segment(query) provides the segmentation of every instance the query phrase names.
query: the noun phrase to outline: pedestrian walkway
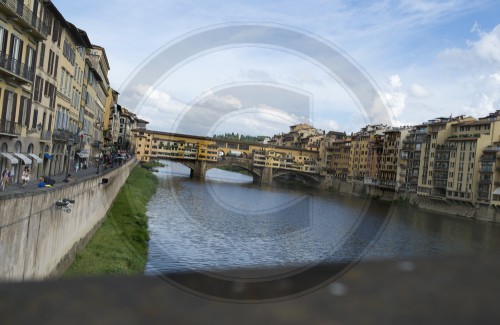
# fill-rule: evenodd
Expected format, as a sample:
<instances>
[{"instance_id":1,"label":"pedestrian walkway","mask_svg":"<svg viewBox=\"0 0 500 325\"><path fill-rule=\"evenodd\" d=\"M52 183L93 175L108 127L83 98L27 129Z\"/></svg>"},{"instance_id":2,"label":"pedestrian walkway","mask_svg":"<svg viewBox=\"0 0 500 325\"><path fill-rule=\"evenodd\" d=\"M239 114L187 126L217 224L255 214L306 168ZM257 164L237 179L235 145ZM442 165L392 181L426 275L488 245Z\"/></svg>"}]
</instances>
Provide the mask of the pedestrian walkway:
<instances>
[{"instance_id":1,"label":"pedestrian walkway","mask_svg":"<svg viewBox=\"0 0 500 325\"><path fill-rule=\"evenodd\" d=\"M50 188L49 187L39 188L38 185L38 179L32 178L29 182L27 186L23 188L21 183L13 184L9 184L5 191L1 191L1 186L0 189L0 198L4 196L10 196L14 194L27 193L27 192L38 191L50 190L51 188L55 188L62 187L69 184L63 181L66 177L66 174L59 174L61 175L50 176L50 178L56 181L55 185ZM81 169L77 172L69 172L74 177L76 181L93 177L97 176L97 167L90 167L86 169ZM100 166L99 171L99 175L104 175L120 166L115 165L113 169L109 167L105 170L103 166Z\"/></svg>"}]
</instances>

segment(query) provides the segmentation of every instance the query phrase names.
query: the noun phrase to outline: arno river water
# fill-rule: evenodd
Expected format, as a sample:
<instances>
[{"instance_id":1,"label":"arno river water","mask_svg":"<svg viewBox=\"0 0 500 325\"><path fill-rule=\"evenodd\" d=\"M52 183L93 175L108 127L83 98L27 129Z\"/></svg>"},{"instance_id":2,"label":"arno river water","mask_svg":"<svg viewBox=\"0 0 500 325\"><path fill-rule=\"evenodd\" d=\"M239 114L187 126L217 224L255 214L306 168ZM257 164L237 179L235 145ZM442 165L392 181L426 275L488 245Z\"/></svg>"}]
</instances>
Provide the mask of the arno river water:
<instances>
[{"instance_id":1,"label":"arno river water","mask_svg":"<svg viewBox=\"0 0 500 325\"><path fill-rule=\"evenodd\" d=\"M202 181L190 179L188 168L171 161L157 173L160 181L158 189L148 205L150 240L146 274L192 270L224 270L245 267L276 267L355 259L400 259L494 253L500 252L500 226L489 223L469 220L420 210L411 207L399 206L389 209L389 203L345 196L298 187L273 186L267 189L252 183L251 177L237 173L213 169L208 172L206 180ZM356 231L362 222L364 231Z\"/></svg>"}]
</instances>

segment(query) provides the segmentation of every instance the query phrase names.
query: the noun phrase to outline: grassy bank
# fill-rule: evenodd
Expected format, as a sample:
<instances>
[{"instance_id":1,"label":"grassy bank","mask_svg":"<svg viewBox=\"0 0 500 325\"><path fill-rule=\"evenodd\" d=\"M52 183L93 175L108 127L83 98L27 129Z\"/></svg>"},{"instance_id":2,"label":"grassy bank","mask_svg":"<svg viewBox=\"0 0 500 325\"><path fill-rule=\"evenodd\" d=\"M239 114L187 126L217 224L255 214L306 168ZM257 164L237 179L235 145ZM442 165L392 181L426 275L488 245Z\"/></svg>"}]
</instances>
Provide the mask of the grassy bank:
<instances>
[{"instance_id":1,"label":"grassy bank","mask_svg":"<svg viewBox=\"0 0 500 325\"><path fill-rule=\"evenodd\" d=\"M63 276L70 276L116 274L123 274L130 275L143 273L147 257L147 250L149 238L146 213L146 205L150 198L155 193L158 182L157 178L150 171L136 166L132 171L101 226L82 252L78 253L73 263Z\"/></svg>"}]
</instances>

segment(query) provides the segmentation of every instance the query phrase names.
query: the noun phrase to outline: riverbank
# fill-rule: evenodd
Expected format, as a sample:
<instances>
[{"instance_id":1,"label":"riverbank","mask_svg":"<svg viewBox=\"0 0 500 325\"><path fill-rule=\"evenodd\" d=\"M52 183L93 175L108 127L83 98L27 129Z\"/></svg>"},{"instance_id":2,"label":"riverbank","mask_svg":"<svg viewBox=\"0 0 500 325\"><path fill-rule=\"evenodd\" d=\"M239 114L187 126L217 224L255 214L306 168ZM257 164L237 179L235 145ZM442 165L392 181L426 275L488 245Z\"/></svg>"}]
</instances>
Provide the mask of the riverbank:
<instances>
[{"instance_id":1,"label":"riverbank","mask_svg":"<svg viewBox=\"0 0 500 325\"><path fill-rule=\"evenodd\" d=\"M408 206L422 210L474 220L496 223L500 223L500 210L495 207L486 205L474 205L465 201L418 195L414 192L396 192L388 190L384 190L378 187L366 185L360 182L348 182L336 179L323 188L330 192L352 196L361 197L365 197L390 202L399 205Z\"/></svg>"},{"instance_id":2,"label":"riverbank","mask_svg":"<svg viewBox=\"0 0 500 325\"><path fill-rule=\"evenodd\" d=\"M99 275L108 274L122 274L127 275L142 274L147 260L147 252L149 237L146 210L146 206L150 198L156 191L158 180L154 174L139 165L132 170L125 184L121 190L103 222L83 251L77 254L75 260L63 276Z\"/></svg>"}]
</instances>

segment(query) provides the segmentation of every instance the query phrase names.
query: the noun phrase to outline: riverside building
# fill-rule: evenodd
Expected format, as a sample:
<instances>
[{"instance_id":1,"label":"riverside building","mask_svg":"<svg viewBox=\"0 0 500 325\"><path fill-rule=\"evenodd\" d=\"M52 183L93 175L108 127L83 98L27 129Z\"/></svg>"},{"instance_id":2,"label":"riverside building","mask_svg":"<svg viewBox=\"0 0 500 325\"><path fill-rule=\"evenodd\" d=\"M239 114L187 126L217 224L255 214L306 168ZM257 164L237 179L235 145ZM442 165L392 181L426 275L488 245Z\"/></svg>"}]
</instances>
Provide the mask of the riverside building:
<instances>
[{"instance_id":1,"label":"riverside building","mask_svg":"<svg viewBox=\"0 0 500 325\"><path fill-rule=\"evenodd\" d=\"M109 68L104 48L92 44L85 32L67 21L51 1L20 1L0 1L0 168L10 169L15 176L13 182L19 182L21 173L25 166L31 167L32 177L64 173L75 161L89 159L93 149L103 141L103 117L108 105L109 83L107 76Z\"/></svg>"}]
</instances>

